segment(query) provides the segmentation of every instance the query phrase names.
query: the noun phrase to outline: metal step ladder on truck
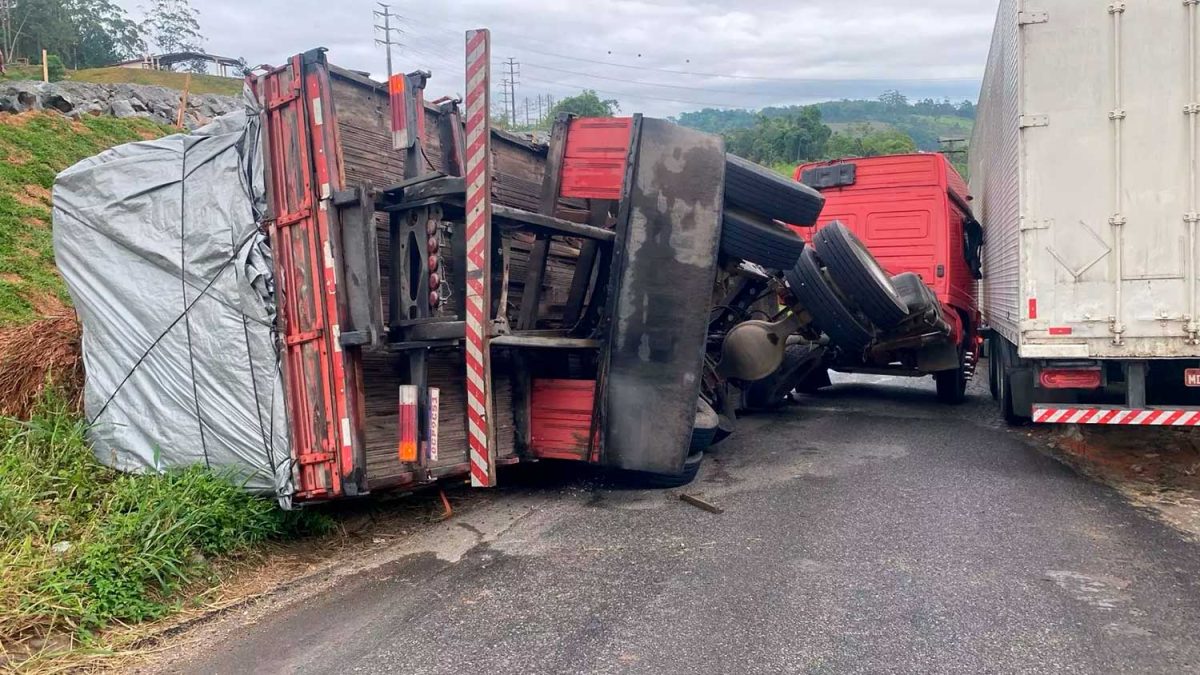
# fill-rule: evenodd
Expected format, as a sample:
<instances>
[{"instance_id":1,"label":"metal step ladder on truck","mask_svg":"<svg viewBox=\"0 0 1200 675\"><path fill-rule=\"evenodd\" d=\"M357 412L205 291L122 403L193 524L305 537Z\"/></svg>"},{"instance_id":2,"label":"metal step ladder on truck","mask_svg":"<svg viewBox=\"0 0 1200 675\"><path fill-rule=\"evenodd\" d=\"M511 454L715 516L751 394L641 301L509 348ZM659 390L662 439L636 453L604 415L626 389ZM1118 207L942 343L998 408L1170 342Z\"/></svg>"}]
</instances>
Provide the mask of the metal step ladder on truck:
<instances>
[{"instance_id":1,"label":"metal step ladder on truck","mask_svg":"<svg viewBox=\"0 0 1200 675\"><path fill-rule=\"evenodd\" d=\"M935 378L939 400L961 404L981 353L980 316L975 290L980 274L981 227L972 214L966 183L942 154L921 153L802 164L795 169L794 179L820 191L827 201L816 229L796 227L813 242L817 254L827 261L839 287L853 298L843 318L826 330L840 349L830 350L824 365L840 372ZM869 275L843 269L869 252L878 262ZM823 370L807 388L829 383Z\"/></svg>"},{"instance_id":2,"label":"metal step ladder on truck","mask_svg":"<svg viewBox=\"0 0 1200 675\"><path fill-rule=\"evenodd\" d=\"M978 118L971 146L971 180L975 213L985 227L983 313L991 330L989 380L1008 422L1200 426L1200 309L1197 297L1197 225L1200 221L1197 167L1200 160L1200 10L1195 2L1096 3L1085 0L1043 0L1037 3L1001 1L978 107Z\"/></svg>"},{"instance_id":3,"label":"metal step ladder on truck","mask_svg":"<svg viewBox=\"0 0 1200 675\"><path fill-rule=\"evenodd\" d=\"M489 127L489 36L482 30L468 32L465 111L453 100L424 101L425 72L394 76L388 87L328 64L321 49L299 55L253 81L263 108L270 233L279 297L279 326L298 502L322 501L464 476L480 488L497 484L497 467L522 461L573 460L621 470L649 485L678 486L693 479L707 446L728 433L755 384L790 378L788 350L800 346L811 361L821 359L827 340L815 326L803 291L787 277L806 251L804 241L777 220L814 223L824 202L819 193L724 153L720 138L647 117L556 119L547 147ZM817 284L828 295L831 286L818 271Z\"/></svg>"}]
</instances>

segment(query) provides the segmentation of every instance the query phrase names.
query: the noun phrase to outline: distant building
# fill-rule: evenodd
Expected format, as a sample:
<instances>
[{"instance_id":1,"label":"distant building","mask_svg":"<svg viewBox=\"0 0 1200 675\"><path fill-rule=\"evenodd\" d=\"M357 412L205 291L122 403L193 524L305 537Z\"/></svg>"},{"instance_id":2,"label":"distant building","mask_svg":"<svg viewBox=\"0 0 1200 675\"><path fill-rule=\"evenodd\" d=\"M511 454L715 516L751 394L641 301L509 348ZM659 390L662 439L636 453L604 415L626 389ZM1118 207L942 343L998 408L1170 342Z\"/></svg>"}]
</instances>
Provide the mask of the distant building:
<instances>
[{"instance_id":1,"label":"distant building","mask_svg":"<svg viewBox=\"0 0 1200 675\"><path fill-rule=\"evenodd\" d=\"M115 67L152 70L171 70L174 65L196 61L201 61L211 64L217 75L229 77L242 77L243 64L241 59L220 56L199 52L178 52L169 54L149 55L117 63L111 65Z\"/></svg>"}]
</instances>

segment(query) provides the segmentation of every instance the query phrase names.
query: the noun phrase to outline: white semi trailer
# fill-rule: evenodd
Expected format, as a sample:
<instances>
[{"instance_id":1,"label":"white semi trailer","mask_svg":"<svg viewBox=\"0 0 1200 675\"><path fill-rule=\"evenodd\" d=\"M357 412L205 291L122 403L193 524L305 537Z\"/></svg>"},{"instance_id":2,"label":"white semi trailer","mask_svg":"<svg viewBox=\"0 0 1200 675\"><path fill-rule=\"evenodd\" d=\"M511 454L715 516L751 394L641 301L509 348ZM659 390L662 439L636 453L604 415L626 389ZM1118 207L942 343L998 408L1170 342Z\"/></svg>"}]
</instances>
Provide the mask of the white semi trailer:
<instances>
[{"instance_id":1,"label":"white semi trailer","mask_svg":"<svg viewBox=\"0 0 1200 675\"><path fill-rule=\"evenodd\" d=\"M1200 425L1200 309L1197 295L1198 231L1200 220L1197 173L1200 120L1200 8L1197 0L1001 0L981 95L971 153L973 207L985 230L982 308L990 334L992 390L1009 422L1112 424Z\"/></svg>"}]
</instances>

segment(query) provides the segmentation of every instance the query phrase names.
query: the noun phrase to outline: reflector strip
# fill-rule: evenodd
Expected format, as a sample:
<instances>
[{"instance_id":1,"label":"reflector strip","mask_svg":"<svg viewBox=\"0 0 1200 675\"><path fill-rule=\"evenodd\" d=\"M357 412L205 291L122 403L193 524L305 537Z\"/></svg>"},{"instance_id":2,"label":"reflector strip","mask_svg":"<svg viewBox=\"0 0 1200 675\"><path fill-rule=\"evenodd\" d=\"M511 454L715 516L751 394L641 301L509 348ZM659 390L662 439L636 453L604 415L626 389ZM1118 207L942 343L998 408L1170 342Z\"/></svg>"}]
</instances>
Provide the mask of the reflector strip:
<instances>
[{"instance_id":1,"label":"reflector strip","mask_svg":"<svg viewBox=\"0 0 1200 675\"><path fill-rule=\"evenodd\" d=\"M430 438L428 456L431 463L437 461L439 456L439 445L438 441L439 431L440 399L440 389L435 387L428 387L429 409L429 416L428 425Z\"/></svg>"},{"instance_id":2,"label":"reflector strip","mask_svg":"<svg viewBox=\"0 0 1200 675\"><path fill-rule=\"evenodd\" d=\"M1054 424L1115 425L1146 426L1200 426L1200 410L1144 410L1097 408L1061 408L1045 406L1034 406L1032 418L1035 423Z\"/></svg>"},{"instance_id":3,"label":"reflector strip","mask_svg":"<svg viewBox=\"0 0 1200 675\"><path fill-rule=\"evenodd\" d=\"M489 356L488 318L490 274L490 162L489 86L490 82L490 33L485 29L467 31L466 36L466 226L466 318L465 322L467 423L471 484L475 487L491 487L494 478L493 445L490 441L490 424L488 417L490 389L488 360Z\"/></svg>"}]
</instances>

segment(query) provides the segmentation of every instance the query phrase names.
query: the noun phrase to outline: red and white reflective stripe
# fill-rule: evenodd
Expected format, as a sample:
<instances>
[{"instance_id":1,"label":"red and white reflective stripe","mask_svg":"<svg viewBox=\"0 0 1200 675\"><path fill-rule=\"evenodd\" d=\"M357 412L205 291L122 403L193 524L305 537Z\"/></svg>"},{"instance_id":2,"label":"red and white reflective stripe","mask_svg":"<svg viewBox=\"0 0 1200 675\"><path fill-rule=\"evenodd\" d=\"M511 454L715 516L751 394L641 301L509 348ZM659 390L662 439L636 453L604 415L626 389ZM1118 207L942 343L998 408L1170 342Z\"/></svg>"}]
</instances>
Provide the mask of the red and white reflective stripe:
<instances>
[{"instance_id":1,"label":"red and white reflective stripe","mask_svg":"<svg viewBox=\"0 0 1200 675\"><path fill-rule=\"evenodd\" d=\"M1058 424L1111 425L1174 426L1200 426L1200 410L1145 410L1094 408L1063 408L1043 406L1034 406L1032 419L1035 423Z\"/></svg>"},{"instance_id":2,"label":"red and white reflective stripe","mask_svg":"<svg viewBox=\"0 0 1200 675\"><path fill-rule=\"evenodd\" d=\"M467 422L471 482L473 487L490 487L493 483L493 466L488 417L490 390L488 361L489 353L487 324L489 285L485 282L490 275L488 243L490 228L490 123L489 119L490 55L490 33L485 29L466 31L466 95L465 100L466 122L466 277L467 281L465 326Z\"/></svg>"}]
</instances>

